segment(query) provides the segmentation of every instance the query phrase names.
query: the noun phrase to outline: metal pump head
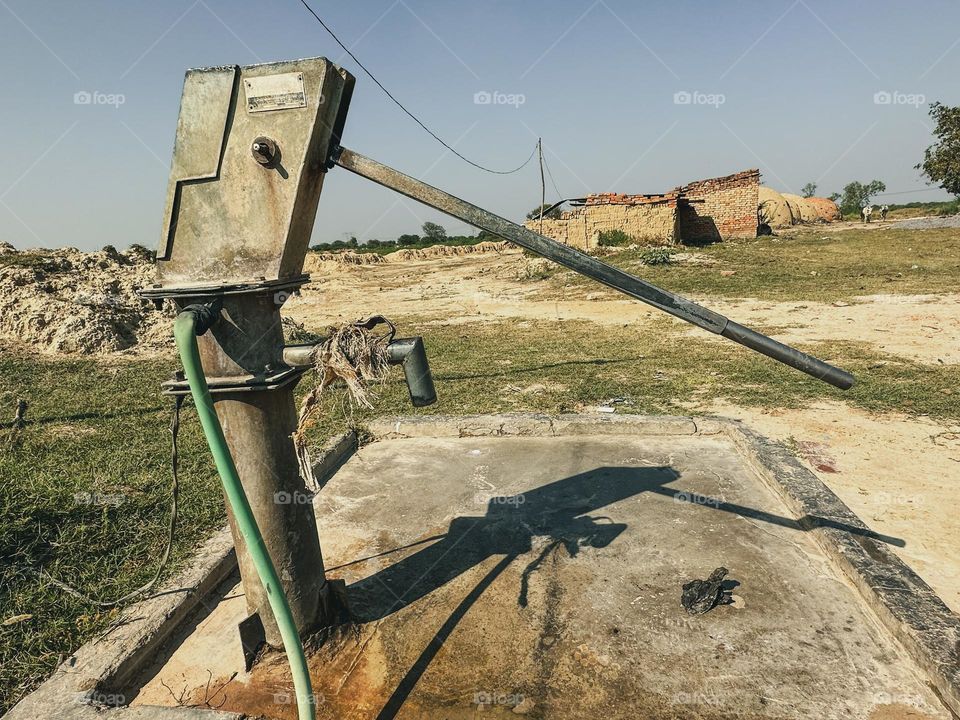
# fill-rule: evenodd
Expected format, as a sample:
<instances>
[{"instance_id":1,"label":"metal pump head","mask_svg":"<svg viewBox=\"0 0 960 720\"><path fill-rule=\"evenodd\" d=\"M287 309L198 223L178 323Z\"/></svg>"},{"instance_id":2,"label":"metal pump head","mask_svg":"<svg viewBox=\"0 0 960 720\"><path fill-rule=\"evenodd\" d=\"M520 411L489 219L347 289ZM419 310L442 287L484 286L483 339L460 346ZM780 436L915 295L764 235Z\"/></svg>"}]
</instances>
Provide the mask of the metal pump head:
<instances>
[{"instance_id":1,"label":"metal pump head","mask_svg":"<svg viewBox=\"0 0 960 720\"><path fill-rule=\"evenodd\" d=\"M158 255L158 280L163 289L267 286L301 278L303 263L314 222L331 143L338 144L353 86L353 77L323 57L242 67L232 66L189 70L185 77Z\"/></svg>"}]
</instances>

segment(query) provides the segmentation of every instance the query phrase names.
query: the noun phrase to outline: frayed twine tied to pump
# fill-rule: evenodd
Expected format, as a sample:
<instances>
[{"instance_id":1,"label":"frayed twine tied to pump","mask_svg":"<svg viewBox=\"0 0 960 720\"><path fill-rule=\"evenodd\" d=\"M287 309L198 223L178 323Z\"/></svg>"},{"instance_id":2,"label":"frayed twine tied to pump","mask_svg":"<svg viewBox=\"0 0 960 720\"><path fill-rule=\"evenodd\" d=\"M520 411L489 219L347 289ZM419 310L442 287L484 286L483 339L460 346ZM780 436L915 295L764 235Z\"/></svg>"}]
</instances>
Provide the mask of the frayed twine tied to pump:
<instances>
[{"instance_id":1,"label":"frayed twine tied to pump","mask_svg":"<svg viewBox=\"0 0 960 720\"><path fill-rule=\"evenodd\" d=\"M297 429L292 436L294 441L300 472L308 488L315 492L320 488L314 475L305 432L314 424L321 405L321 396L325 390L340 379L347 386L349 402L365 408L372 408L370 385L384 380L389 369L388 347L395 335L395 325L385 317L377 315L352 323L331 327L329 337L315 346L312 355L315 382L313 387L300 404ZM385 325L390 329L385 333L376 335L373 331L378 325Z\"/></svg>"}]
</instances>

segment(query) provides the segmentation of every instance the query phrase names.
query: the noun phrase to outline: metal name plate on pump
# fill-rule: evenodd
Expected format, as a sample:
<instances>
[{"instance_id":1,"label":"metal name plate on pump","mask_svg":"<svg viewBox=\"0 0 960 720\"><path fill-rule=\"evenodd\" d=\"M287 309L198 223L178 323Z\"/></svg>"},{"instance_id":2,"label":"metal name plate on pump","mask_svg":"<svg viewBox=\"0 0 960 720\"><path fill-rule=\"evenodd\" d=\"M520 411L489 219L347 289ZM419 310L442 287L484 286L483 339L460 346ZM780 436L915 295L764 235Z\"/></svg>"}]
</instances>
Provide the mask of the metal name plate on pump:
<instances>
[{"instance_id":1,"label":"metal name plate on pump","mask_svg":"<svg viewBox=\"0 0 960 720\"><path fill-rule=\"evenodd\" d=\"M302 73L296 72L247 78L244 82L248 112L259 112L299 108L304 108L307 104Z\"/></svg>"}]
</instances>

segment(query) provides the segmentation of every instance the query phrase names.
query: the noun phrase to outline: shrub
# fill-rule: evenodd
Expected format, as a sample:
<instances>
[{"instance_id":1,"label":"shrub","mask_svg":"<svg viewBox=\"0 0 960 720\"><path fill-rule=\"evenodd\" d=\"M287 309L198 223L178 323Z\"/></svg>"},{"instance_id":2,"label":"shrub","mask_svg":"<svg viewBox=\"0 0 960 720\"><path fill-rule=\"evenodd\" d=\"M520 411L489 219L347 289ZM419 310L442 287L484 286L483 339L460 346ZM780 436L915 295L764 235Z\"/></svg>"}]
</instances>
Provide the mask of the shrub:
<instances>
[{"instance_id":1,"label":"shrub","mask_svg":"<svg viewBox=\"0 0 960 720\"><path fill-rule=\"evenodd\" d=\"M661 247L653 247L645 249L640 253L640 261L646 265L664 265L672 263L672 252L669 248Z\"/></svg>"},{"instance_id":2,"label":"shrub","mask_svg":"<svg viewBox=\"0 0 960 720\"><path fill-rule=\"evenodd\" d=\"M628 245L632 243L633 239L627 234L621 230L616 229L599 232L598 246L607 247L615 247Z\"/></svg>"}]
</instances>

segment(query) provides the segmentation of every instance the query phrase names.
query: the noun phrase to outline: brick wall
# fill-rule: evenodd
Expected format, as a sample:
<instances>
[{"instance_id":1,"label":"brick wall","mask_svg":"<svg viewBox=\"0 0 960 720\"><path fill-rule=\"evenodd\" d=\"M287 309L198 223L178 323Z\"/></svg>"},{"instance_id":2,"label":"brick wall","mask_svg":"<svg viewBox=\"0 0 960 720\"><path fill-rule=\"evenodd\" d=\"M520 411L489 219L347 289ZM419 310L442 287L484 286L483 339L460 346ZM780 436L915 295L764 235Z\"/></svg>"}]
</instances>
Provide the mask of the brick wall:
<instances>
[{"instance_id":1,"label":"brick wall","mask_svg":"<svg viewBox=\"0 0 960 720\"><path fill-rule=\"evenodd\" d=\"M752 169L728 176L698 181L664 194L654 195L627 195L611 193L594 194L585 198L583 205L561 213L560 219L543 219L543 235L584 250L597 247L599 235L603 231L620 230L641 243L674 244L679 241L702 241L728 238L757 237L760 170ZM527 228L539 232L539 219L524 222Z\"/></svg>"},{"instance_id":2,"label":"brick wall","mask_svg":"<svg viewBox=\"0 0 960 720\"><path fill-rule=\"evenodd\" d=\"M731 175L694 182L680 189L681 197L678 214L678 236L683 241L719 240L726 238L752 238L757 236L758 224L757 218L760 170L752 169Z\"/></svg>"},{"instance_id":3,"label":"brick wall","mask_svg":"<svg viewBox=\"0 0 960 720\"><path fill-rule=\"evenodd\" d=\"M620 196L607 194L587 197L585 205L562 213L560 218L552 220L545 218L543 222L543 235L581 249L588 250L597 246L600 233L605 231L620 230L641 243L673 244L676 240L676 223L677 203L675 195L653 196ZM525 221L524 225L531 230L539 231L539 219Z\"/></svg>"}]
</instances>

